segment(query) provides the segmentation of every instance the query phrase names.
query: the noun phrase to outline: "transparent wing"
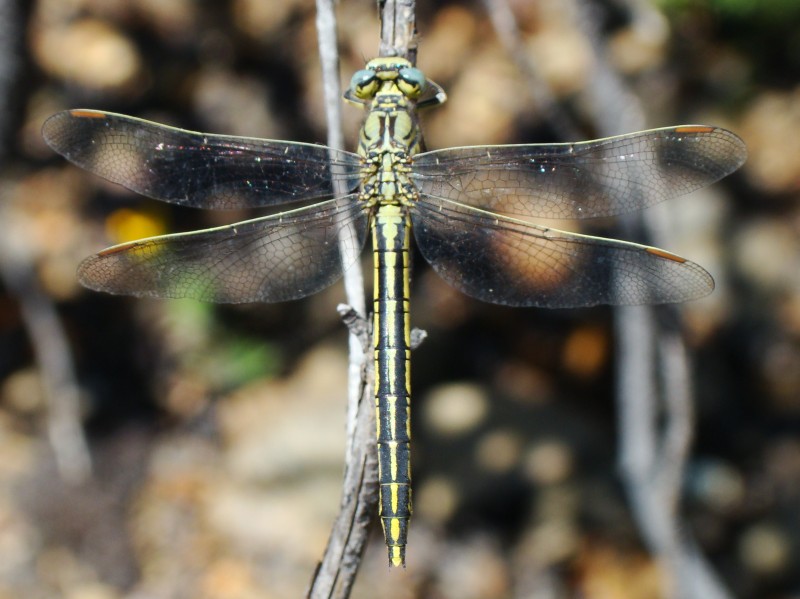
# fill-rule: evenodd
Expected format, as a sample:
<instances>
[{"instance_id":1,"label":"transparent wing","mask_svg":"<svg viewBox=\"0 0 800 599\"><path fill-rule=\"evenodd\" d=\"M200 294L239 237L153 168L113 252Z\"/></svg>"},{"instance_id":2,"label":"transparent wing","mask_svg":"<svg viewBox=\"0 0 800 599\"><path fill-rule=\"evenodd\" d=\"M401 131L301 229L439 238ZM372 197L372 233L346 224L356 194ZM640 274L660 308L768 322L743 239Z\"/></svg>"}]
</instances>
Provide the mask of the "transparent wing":
<instances>
[{"instance_id":1,"label":"transparent wing","mask_svg":"<svg viewBox=\"0 0 800 599\"><path fill-rule=\"evenodd\" d=\"M464 293L487 302L513 306L534 306L551 308L580 307L604 304L617 305L653 304L680 302L704 296L713 290L714 282L710 275L698 265L659 249L626 242L565 232L493 214L442 198L422 196L411 212L415 237L422 254L442 278Z\"/></svg>"},{"instance_id":2,"label":"transparent wing","mask_svg":"<svg viewBox=\"0 0 800 599\"><path fill-rule=\"evenodd\" d=\"M175 204L200 208L223 209L252 208L278 205L290 202L331 198L333 194L333 181L350 193L360 184L358 155L317 145L191 132L123 115L91 110L72 110L58 113L45 120L42 132L47 143L57 152L80 167L146 196Z\"/></svg>"},{"instance_id":3,"label":"transparent wing","mask_svg":"<svg viewBox=\"0 0 800 599\"><path fill-rule=\"evenodd\" d=\"M82 284L92 289L109 293L164 298L189 298L218 303L277 302L305 297L331 285L343 272L342 255L357 256L363 247L369 218L351 195L283 213L201 231L161 236L113 246L83 261L79 268L79 278Z\"/></svg>"},{"instance_id":4,"label":"transparent wing","mask_svg":"<svg viewBox=\"0 0 800 599\"><path fill-rule=\"evenodd\" d=\"M452 148L427 152L415 157L412 178L422 193L445 198L486 210L499 211L509 215L562 219L605 217L637 210L692 191L719 180L739 168L746 160L746 146L736 135L724 129L705 126L688 125L640 132L598 140L572 144L485 146Z\"/></svg>"}]
</instances>

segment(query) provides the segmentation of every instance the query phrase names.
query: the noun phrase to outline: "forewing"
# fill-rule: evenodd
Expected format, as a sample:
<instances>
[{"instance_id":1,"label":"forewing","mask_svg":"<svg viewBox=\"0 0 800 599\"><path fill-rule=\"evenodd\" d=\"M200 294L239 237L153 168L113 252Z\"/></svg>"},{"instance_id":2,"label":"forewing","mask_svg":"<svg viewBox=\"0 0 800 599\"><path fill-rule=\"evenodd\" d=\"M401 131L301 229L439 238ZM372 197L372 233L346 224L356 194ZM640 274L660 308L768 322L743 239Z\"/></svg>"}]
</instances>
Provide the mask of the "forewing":
<instances>
[{"instance_id":1,"label":"forewing","mask_svg":"<svg viewBox=\"0 0 800 599\"><path fill-rule=\"evenodd\" d=\"M441 197L479 208L516 216L561 219L605 217L637 210L692 191L719 180L739 168L746 159L746 146L736 135L724 129L705 126L688 125L647 131L581 143L462 147L426 152L415 157L412 177L421 193Z\"/></svg>"},{"instance_id":2,"label":"forewing","mask_svg":"<svg viewBox=\"0 0 800 599\"><path fill-rule=\"evenodd\" d=\"M57 152L80 167L146 196L175 204L200 208L223 209L253 208L279 205L290 202L330 198L334 196L334 181L338 193L353 191L359 184L359 159L357 155L317 145L191 132L123 115L91 110L71 110L54 114L44 123L42 132L47 143Z\"/></svg>"},{"instance_id":3,"label":"forewing","mask_svg":"<svg viewBox=\"0 0 800 599\"><path fill-rule=\"evenodd\" d=\"M218 303L277 302L305 297L331 285L343 272L342 254L353 262L363 247L368 223L368 214L349 196L276 215L241 222L233 225L193 232L161 236L114 246L86 259L79 267L79 278L82 284L92 289L115 294L163 298L189 298Z\"/></svg>"},{"instance_id":4,"label":"forewing","mask_svg":"<svg viewBox=\"0 0 800 599\"><path fill-rule=\"evenodd\" d=\"M424 257L447 282L466 294L487 302L512 306L534 306L552 308L580 307L604 304L616 305L654 304L680 302L704 296L713 291L714 283L710 275L699 265L659 249L626 242L570 233L492 214L441 198L423 196L412 210L412 223L416 241Z\"/></svg>"}]
</instances>

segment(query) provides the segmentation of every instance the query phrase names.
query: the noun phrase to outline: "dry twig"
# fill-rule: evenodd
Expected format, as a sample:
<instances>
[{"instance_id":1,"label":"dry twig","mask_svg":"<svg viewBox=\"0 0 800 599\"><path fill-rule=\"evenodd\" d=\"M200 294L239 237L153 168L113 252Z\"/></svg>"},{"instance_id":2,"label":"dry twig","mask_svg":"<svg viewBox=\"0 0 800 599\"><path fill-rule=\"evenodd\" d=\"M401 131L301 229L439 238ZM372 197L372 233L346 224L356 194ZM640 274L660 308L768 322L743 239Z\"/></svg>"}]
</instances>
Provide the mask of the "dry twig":
<instances>
[{"instance_id":1,"label":"dry twig","mask_svg":"<svg viewBox=\"0 0 800 599\"><path fill-rule=\"evenodd\" d=\"M350 369L347 449L341 506L322 560L311 581L308 596L315 599L342 598L349 596L368 537L371 523L377 510L377 456L375 450L373 396L374 387L372 366L365 358L371 345L371 332L364 318L363 276L354 257L342 256L350 264L355 264L345 272L345 285L349 305L339 309L350 331ZM335 148L343 148L343 136L341 132L341 90L339 86L335 16L332 0L317 0L317 23L325 91L325 100L329 131L328 146ZM416 50L416 33L413 1L385 0L379 4L382 22L381 56L400 55L414 61ZM336 189L337 194L345 194L348 190Z\"/></svg>"},{"instance_id":2,"label":"dry twig","mask_svg":"<svg viewBox=\"0 0 800 599\"><path fill-rule=\"evenodd\" d=\"M28 228L20 222L8 197L4 197L0 203L0 220L7 231L0 238L0 276L9 292L13 294L18 302L41 375L43 391L47 401L48 434L60 475L65 481L75 484L83 483L91 475L91 460L81 422L79 394L69 345L52 301L40 288L34 272L33 249L23 232ZM5 161L9 153L5 145L13 137L9 128L13 112L11 107L13 95L16 90L22 62L24 29L18 3L8 0L1 0L0 5L0 116L0 159Z\"/></svg>"},{"instance_id":3,"label":"dry twig","mask_svg":"<svg viewBox=\"0 0 800 599\"><path fill-rule=\"evenodd\" d=\"M483 0L498 38L525 78L530 95L543 120L547 122L565 141L574 141L582 138L580 129L567 112L560 107L554 94L540 72L521 38L513 13L507 0Z\"/></svg>"},{"instance_id":4,"label":"dry twig","mask_svg":"<svg viewBox=\"0 0 800 599\"><path fill-rule=\"evenodd\" d=\"M344 264L353 265L345 270L345 289L350 308L348 315L342 315L350 330L349 343L348 405L347 416L347 442L342 495L339 514L333 526L326 550L309 586L308 597L317 599L349 596L368 537L372 515L377 504L376 486L374 482L377 478L377 462L372 442L372 419L370 378L365 358L369 344L369 337L358 331L355 323L364 320L365 308L362 272L356 256L348 255L347 244L342 242ZM317 0L317 27L325 97L325 104L328 127L328 147L342 149L344 142L342 130L341 93L339 82L339 64L336 39L336 19L332 0ZM350 190L338 188L335 176L334 187L337 196L344 196ZM336 174L334 165L332 175Z\"/></svg>"},{"instance_id":5,"label":"dry twig","mask_svg":"<svg viewBox=\"0 0 800 599\"><path fill-rule=\"evenodd\" d=\"M664 567L664 595L678 598L721 599L729 596L681 524L679 510L681 486L694 425L688 359L678 326L669 326L655 316L660 313L670 315L669 322L680 323L679 315L675 307L617 307L615 324L618 350L617 394L620 417L620 467L636 519L646 543ZM593 49L594 64L588 90L595 128L604 136L643 129L646 125L644 111L639 100L627 87L611 66L598 25L597 7L587 0L579 0L576 5L579 24ZM633 217L623 222L629 233L641 233L661 244L665 233L650 213L641 218Z\"/></svg>"}]
</instances>

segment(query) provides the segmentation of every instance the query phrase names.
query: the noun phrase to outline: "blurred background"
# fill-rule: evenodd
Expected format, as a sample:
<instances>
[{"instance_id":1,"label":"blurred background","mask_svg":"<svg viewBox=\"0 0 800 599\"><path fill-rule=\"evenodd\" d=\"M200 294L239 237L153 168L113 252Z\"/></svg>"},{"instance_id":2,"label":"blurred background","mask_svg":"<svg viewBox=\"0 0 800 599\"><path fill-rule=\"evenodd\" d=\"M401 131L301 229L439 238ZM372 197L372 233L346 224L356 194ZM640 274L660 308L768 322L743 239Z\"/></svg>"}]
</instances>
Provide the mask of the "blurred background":
<instances>
[{"instance_id":1,"label":"blurred background","mask_svg":"<svg viewBox=\"0 0 800 599\"><path fill-rule=\"evenodd\" d=\"M302 596L322 551L339 504L345 435L347 336L334 307L345 298L341 283L306 300L276 305L214 306L188 301L155 301L106 296L80 288L74 274L81 259L113 243L163 233L209 227L247 217L172 207L145 199L81 171L48 150L39 133L44 118L61 109L83 107L119 112L194 130L308 142L326 141L314 4L311 0L43 0L0 5L3 158L0 259L0 598L292 598ZM682 307L692 364L696 432L684 486L683 523L733 597L800 597L800 4L796 0L511 0L510 7L523 53L537 67L539 96L511 57L481 2L419 2L419 67L448 91L448 103L423 115L427 146L575 141L604 135L593 126L590 84L599 42L606 61L641 104L648 127L698 122L724 126L743 136L751 156L741 171L707 190L671 202L663 217L674 226L666 248L705 265L718 282L713 295ZM412 295L412 322L429 336L413 356L415 509L405 572L389 571L377 524L353 597L487 599L513 597L649 598L662 596L658 566L645 548L617 474L618 418L614 398L614 316L610 308L567 310L510 309L479 303L452 290L416 256ZM342 82L378 52L379 20L370 0L342 0L338 8ZM346 137L352 145L363 113L345 107ZM565 116L576 132L567 139L551 115Z\"/></svg>"}]
</instances>

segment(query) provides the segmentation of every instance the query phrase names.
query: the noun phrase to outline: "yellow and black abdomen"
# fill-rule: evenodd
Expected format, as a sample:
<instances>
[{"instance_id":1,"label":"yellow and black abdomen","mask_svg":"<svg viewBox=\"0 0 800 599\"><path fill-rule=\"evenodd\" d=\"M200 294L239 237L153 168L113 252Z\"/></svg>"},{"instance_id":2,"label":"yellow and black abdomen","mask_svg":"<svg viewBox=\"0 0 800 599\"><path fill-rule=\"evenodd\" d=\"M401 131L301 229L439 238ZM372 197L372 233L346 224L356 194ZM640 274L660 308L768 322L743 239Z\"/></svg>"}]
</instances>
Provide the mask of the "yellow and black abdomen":
<instances>
[{"instance_id":1,"label":"yellow and black abdomen","mask_svg":"<svg viewBox=\"0 0 800 599\"><path fill-rule=\"evenodd\" d=\"M377 424L380 502L380 516L391 565L396 566L404 565L408 523L411 511L410 434L410 347L409 302L410 221L405 209L397 205L379 205L373 224L373 243L375 271L374 318L374 341L376 382L375 393Z\"/></svg>"}]
</instances>

